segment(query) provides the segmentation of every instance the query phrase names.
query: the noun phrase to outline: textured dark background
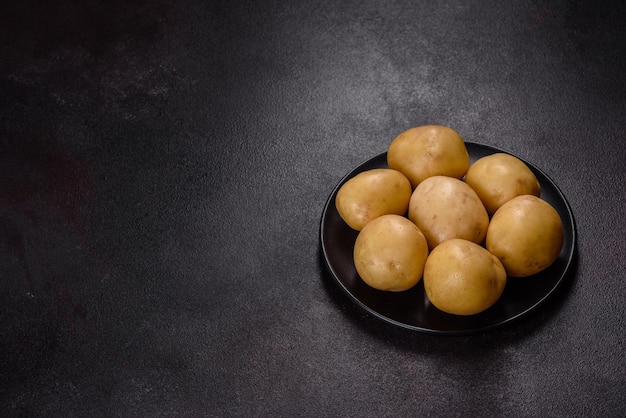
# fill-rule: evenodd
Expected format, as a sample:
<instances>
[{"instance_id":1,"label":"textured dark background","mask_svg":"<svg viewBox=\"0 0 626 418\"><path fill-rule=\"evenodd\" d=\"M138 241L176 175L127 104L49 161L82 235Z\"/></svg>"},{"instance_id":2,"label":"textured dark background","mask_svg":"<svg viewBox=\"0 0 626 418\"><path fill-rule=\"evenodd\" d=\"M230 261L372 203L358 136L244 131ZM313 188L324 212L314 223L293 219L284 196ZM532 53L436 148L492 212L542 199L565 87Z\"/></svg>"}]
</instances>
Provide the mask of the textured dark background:
<instances>
[{"instance_id":1,"label":"textured dark background","mask_svg":"<svg viewBox=\"0 0 626 418\"><path fill-rule=\"evenodd\" d=\"M0 411L9 416L384 416L431 415L460 416L626 416L625 298L626 160L626 41L624 3L604 1L265 1L26 1L3 1L0 8ZM572 206L579 234L577 266L564 289L536 314L498 330L473 336L436 337L393 328L363 313L344 295L324 270L319 247L319 223L324 203L339 179L356 165L383 151L402 130L426 123L449 124L469 140L505 148L534 163L558 184Z\"/></svg>"}]
</instances>

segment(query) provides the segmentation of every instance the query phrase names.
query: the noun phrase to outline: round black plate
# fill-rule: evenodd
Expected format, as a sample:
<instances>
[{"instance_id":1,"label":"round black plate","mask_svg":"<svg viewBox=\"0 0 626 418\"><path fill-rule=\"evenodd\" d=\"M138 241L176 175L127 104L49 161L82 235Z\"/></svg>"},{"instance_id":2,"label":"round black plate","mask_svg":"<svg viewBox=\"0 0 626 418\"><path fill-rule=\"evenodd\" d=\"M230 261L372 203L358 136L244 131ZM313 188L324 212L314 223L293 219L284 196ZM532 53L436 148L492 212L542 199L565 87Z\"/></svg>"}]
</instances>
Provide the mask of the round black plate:
<instances>
[{"instance_id":1,"label":"round black plate","mask_svg":"<svg viewBox=\"0 0 626 418\"><path fill-rule=\"evenodd\" d=\"M558 212L563 222L565 235L563 248L557 260L547 269L533 276L522 278L509 278L503 294L496 304L484 312L470 316L457 316L444 313L431 305L425 294L422 281L408 291L396 293L379 291L368 286L361 279L355 269L353 261L353 248L358 232L351 229L340 217L335 206L335 199L338 190L345 182L359 173L370 169L387 167L386 153L382 153L358 166L344 177L334 189L325 205L321 221L321 246L326 265L332 276L351 299L371 314L391 324L417 331L438 334L467 334L494 328L526 315L544 303L563 283L573 263L576 237L575 226L571 210L565 198L554 182L544 173L533 165L522 159L535 174L541 185L541 198L550 203ZM472 162L484 156L499 152L507 152L497 148L470 142L465 142Z\"/></svg>"}]
</instances>

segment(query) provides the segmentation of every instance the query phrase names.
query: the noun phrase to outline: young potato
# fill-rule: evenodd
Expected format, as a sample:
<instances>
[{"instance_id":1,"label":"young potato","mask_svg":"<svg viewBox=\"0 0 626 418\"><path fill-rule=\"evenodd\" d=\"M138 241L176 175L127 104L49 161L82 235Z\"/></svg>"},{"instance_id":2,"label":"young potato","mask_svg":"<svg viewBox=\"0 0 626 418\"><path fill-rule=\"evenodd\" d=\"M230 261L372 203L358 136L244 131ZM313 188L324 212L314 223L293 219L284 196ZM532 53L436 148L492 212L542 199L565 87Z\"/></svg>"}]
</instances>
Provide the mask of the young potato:
<instances>
[{"instance_id":1,"label":"young potato","mask_svg":"<svg viewBox=\"0 0 626 418\"><path fill-rule=\"evenodd\" d=\"M409 179L413 188L427 178L436 175L442 175L461 179L466 173L470 165L470 158L462 137L454 130L446 126L434 125L426 125L410 129L402 133L393 140L389 146L387 156L388 166L401 172Z\"/></svg>"},{"instance_id":2,"label":"young potato","mask_svg":"<svg viewBox=\"0 0 626 418\"><path fill-rule=\"evenodd\" d=\"M337 194L335 204L340 217L353 229L359 231L364 227L366 223L382 215L391 214L404 215L407 210L412 191L409 180L399 171L385 168L380 168L361 172L342 185Z\"/></svg>"},{"instance_id":3,"label":"young potato","mask_svg":"<svg viewBox=\"0 0 626 418\"><path fill-rule=\"evenodd\" d=\"M486 248L502 262L509 276L518 277L526 277L537 273L547 268L557 259L563 246L564 234L562 221L557 211L547 202L535 196L529 195L524 195L513 198L499 208L492 217L486 236Z\"/></svg>"},{"instance_id":4,"label":"young potato","mask_svg":"<svg viewBox=\"0 0 626 418\"><path fill-rule=\"evenodd\" d=\"M505 270L501 262L484 248L473 242L461 239L453 239L442 243L431 252L426 262L423 275L425 292L428 298L433 305L444 312L457 315L472 315L483 311L490 307L500 298L506 285L507 277Z\"/></svg>"},{"instance_id":5,"label":"young potato","mask_svg":"<svg viewBox=\"0 0 626 418\"><path fill-rule=\"evenodd\" d=\"M484 240L489 222L489 217L484 206L472 188L461 180L445 176L432 176L421 182L413 192L409 202L408 216L420 229L424 234L431 250L444 241L455 238L462 238L479 244Z\"/></svg>"},{"instance_id":6,"label":"young potato","mask_svg":"<svg viewBox=\"0 0 626 418\"><path fill-rule=\"evenodd\" d=\"M498 208L514 197L521 195L529 195L540 196L540 185L538 179L526 164L516 157L505 153L497 153L480 158L470 166L464 181L473 188L485 206L489 214L493 215Z\"/></svg>"},{"instance_id":7,"label":"young potato","mask_svg":"<svg viewBox=\"0 0 626 418\"><path fill-rule=\"evenodd\" d=\"M353 254L355 267L359 275L366 284L378 290L397 292L410 289L421 280L425 263L428 255L428 246L424 236L417 226L405 217L397 215L384 215L369 222L359 233L356 240Z\"/></svg>"}]
</instances>

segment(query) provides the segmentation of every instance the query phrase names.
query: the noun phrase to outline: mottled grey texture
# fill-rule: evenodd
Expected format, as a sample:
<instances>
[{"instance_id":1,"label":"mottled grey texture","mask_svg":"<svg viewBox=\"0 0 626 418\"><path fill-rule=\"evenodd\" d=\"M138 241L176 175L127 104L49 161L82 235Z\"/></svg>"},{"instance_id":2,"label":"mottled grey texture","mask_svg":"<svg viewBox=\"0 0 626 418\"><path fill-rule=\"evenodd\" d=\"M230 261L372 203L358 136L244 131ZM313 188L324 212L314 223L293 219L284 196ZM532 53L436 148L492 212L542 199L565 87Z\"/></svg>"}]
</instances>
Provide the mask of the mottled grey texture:
<instances>
[{"instance_id":1,"label":"mottled grey texture","mask_svg":"<svg viewBox=\"0 0 626 418\"><path fill-rule=\"evenodd\" d=\"M626 415L625 299L626 159L626 41L624 3L568 1L270 1L266 2L169 0L52 2L30 0L0 4L0 409L10 416L618 416ZM466 139L505 148L536 164L560 186L575 214L579 239L577 267L564 290L535 315L494 332L462 337L427 336L396 329L364 314L348 300L324 270L319 249L319 223L324 203L337 182L354 166L385 150L392 139L404 129L426 123L441 123L457 129Z\"/></svg>"}]
</instances>

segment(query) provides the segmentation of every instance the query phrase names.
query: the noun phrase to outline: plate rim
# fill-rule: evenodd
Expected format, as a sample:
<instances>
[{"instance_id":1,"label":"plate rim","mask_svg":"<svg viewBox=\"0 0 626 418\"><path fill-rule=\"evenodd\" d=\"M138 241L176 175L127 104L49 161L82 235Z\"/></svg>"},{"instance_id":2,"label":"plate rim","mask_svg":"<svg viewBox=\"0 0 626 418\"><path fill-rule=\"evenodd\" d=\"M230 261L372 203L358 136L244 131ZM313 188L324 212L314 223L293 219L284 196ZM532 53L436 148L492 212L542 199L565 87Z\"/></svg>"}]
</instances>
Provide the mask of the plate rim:
<instances>
[{"instance_id":1,"label":"plate rim","mask_svg":"<svg viewBox=\"0 0 626 418\"><path fill-rule=\"evenodd\" d=\"M543 170L527 160L506 149L474 141L464 141L465 144L474 147L482 148L490 153L506 153L519 159L539 173L548 181L566 210L568 219L563 222L567 223L571 232L571 247L567 255L567 262L558 279L545 295L540 298L529 307L520 312L505 319L482 327L463 330L446 330L427 328L402 322L384 315L367 305L352 293L339 278L336 272L331 265L327 254L328 250L324 238L324 228L329 208L340 187L351 178L363 171L359 169L376 159L386 157L387 151L379 153L356 165L343 176L333 188L324 205L320 222L319 238L323 261L326 268L333 280L349 298L354 303L361 309L380 320L400 328L422 333L448 336L474 334L495 329L515 321L530 314L538 309L559 290L570 275L575 262L578 240L575 220L571 206L569 202L558 185Z\"/></svg>"}]
</instances>

